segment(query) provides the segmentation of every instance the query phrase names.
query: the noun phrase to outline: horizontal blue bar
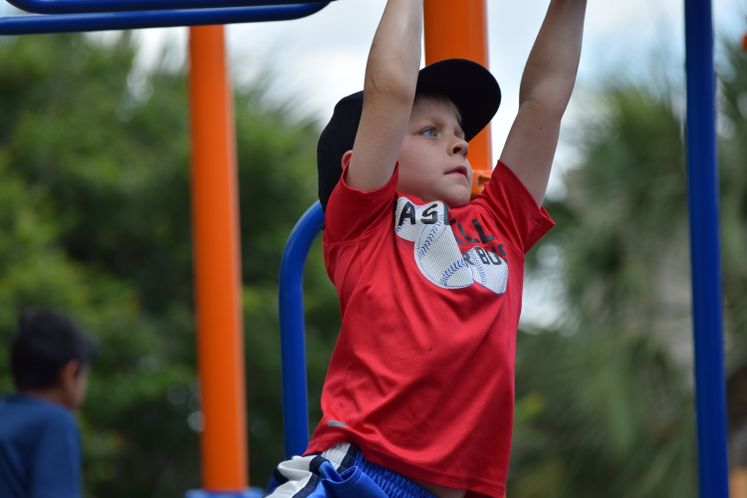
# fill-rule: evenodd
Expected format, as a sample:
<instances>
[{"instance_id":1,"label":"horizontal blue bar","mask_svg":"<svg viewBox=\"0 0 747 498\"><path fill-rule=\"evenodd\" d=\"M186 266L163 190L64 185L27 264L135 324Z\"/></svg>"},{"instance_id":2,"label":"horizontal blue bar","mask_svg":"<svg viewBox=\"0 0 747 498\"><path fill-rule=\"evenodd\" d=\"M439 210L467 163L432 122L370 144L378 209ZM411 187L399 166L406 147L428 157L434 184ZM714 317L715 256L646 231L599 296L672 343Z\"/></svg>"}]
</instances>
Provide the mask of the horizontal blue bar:
<instances>
[{"instance_id":1,"label":"horizontal blue bar","mask_svg":"<svg viewBox=\"0 0 747 498\"><path fill-rule=\"evenodd\" d=\"M302 2L298 0L8 0L8 2L20 9L31 13L50 14L94 13L113 12L132 12L150 10L163 10L231 7L270 6L297 4ZM331 0L305 0L305 4L327 3Z\"/></svg>"},{"instance_id":2,"label":"horizontal blue bar","mask_svg":"<svg viewBox=\"0 0 747 498\"><path fill-rule=\"evenodd\" d=\"M205 25L217 25L234 23L275 21L296 19L316 13L327 6L329 2L310 4L296 4L276 6L156 11L112 13L12 16L0 18L0 35L17 35L71 32L83 32L148 28Z\"/></svg>"}]
</instances>

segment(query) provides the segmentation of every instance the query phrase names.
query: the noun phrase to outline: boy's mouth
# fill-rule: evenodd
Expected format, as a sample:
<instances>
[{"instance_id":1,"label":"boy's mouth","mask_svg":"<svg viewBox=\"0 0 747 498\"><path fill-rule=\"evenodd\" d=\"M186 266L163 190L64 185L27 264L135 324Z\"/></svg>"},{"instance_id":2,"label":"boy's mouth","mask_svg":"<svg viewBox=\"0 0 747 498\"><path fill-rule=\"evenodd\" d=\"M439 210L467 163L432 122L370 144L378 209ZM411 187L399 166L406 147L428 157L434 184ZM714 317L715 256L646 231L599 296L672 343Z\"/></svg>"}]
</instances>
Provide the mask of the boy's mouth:
<instances>
[{"instance_id":1,"label":"boy's mouth","mask_svg":"<svg viewBox=\"0 0 747 498\"><path fill-rule=\"evenodd\" d=\"M447 171L446 172L447 175L456 174L461 175L467 180L469 180L469 173L467 167L463 165L454 168Z\"/></svg>"}]
</instances>

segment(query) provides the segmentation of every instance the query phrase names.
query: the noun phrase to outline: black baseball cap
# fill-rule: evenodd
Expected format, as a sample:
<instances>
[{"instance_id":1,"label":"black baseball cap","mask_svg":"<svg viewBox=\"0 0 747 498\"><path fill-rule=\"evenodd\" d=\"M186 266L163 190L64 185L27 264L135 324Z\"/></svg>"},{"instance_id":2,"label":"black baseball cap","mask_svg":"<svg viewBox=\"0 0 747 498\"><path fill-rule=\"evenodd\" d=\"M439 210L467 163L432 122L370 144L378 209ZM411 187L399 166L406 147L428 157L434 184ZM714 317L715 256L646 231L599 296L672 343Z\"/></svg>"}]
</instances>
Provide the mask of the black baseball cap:
<instances>
[{"instance_id":1,"label":"black baseball cap","mask_svg":"<svg viewBox=\"0 0 747 498\"><path fill-rule=\"evenodd\" d=\"M427 66L419 71L416 94L436 94L445 96L453 102L461 114L463 130L468 141L478 134L491 120L500 105L501 93L498 83L489 71L478 63L463 59L446 59ZM329 196L339 180L341 172L341 158L345 152L352 149L361 115L364 93L360 91L342 98L335 106L333 115L321 134L317 146L318 189L319 201L325 210Z\"/></svg>"}]
</instances>

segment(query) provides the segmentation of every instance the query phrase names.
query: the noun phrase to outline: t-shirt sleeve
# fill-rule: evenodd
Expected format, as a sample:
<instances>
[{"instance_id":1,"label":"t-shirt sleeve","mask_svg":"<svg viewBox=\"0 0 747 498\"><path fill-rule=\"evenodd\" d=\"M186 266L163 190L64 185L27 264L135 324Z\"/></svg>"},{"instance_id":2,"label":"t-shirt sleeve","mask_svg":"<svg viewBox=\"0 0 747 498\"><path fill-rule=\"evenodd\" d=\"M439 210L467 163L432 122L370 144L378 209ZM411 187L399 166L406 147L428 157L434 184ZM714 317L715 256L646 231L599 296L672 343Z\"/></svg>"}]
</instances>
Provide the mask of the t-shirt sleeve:
<instances>
[{"instance_id":1,"label":"t-shirt sleeve","mask_svg":"<svg viewBox=\"0 0 747 498\"><path fill-rule=\"evenodd\" d=\"M347 166L345 166L340 180L331 194L325 210L325 229L324 238L326 243L344 242L359 237L381 220L381 218L390 214L396 198L396 188L398 176L398 167L396 167L388 183L378 189L371 191L363 191L350 187L345 180Z\"/></svg>"},{"instance_id":2,"label":"t-shirt sleeve","mask_svg":"<svg viewBox=\"0 0 747 498\"><path fill-rule=\"evenodd\" d=\"M81 494L80 473L80 436L72 416L50 419L41 430L31 472L30 493L30 498L80 498Z\"/></svg>"},{"instance_id":3,"label":"t-shirt sleeve","mask_svg":"<svg viewBox=\"0 0 747 498\"><path fill-rule=\"evenodd\" d=\"M538 207L531 195L515 173L503 163L499 161L483 191L478 197L476 202L484 205L498 225L502 227L512 244L523 253L527 253L536 242L554 226L554 222L544 207Z\"/></svg>"}]
</instances>

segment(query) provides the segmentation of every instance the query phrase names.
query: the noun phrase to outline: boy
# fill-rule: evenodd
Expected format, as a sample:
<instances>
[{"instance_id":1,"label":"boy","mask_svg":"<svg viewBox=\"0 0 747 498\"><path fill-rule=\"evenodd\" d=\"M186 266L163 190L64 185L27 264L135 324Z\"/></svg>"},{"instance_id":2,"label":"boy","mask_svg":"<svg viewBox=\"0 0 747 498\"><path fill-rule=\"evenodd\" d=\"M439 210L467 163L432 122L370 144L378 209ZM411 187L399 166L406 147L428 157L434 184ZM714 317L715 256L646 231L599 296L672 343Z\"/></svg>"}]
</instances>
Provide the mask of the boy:
<instances>
[{"instance_id":1,"label":"boy","mask_svg":"<svg viewBox=\"0 0 747 498\"><path fill-rule=\"evenodd\" d=\"M423 0L389 0L370 49L363 92L342 98L319 141L318 156L321 202L325 209L324 255L328 273L339 293L342 318L341 331L331 359L322 394L323 415L304 456L281 463L271 485L272 497L330 496L423 497L503 497L510 452L514 395L514 355L521 301L524 255L553 224L542 203L558 138L560 121L572 92L579 59L586 0L552 0L525 69L521 87L520 107L499 162L483 192L471 201L471 170L468 160L468 141L488 123L499 106L500 90L488 71L473 63L460 60L443 61L419 71Z\"/></svg>"},{"instance_id":2,"label":"boy","mask_svg":"<svg viewBox=\"0 0 747 498\"><path fill-rule=\"evenodd\" d=\"M81 494L80 473L80 436L72 412L81 406L86 396L88 371L96 350L94 343L68 317L48 311L24 312L20 317L10 350L11 369L17 392L0 400L0 495L4 498L79 498Z\"/></svg>"}]
</instances>

